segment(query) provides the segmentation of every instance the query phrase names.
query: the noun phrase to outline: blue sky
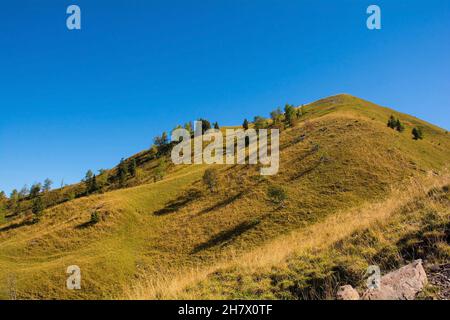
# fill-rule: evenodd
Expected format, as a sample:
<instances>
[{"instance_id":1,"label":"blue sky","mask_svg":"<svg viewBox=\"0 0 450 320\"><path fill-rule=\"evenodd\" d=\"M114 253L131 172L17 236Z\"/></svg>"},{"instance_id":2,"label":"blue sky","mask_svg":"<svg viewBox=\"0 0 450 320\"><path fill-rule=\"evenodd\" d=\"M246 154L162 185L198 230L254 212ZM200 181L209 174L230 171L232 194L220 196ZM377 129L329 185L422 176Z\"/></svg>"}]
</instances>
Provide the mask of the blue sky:
<instances>
[{"instance_id":1,"label":"blue sky","mask_svg":"<svg viewBox=\"0 0 450 320\"><path fill-rule=\"evenodd\" d=\"M201 117L227 125L237 124L256 115L266 115L273 109L286 103L300 104L338 93L349 93L421 118L445 128L450 129L450 1L391 0L387 1L336 0L282 1L252 0L126 1L80 0L66 1L32 0L10 1L0 3L0 189L7 191L50 177L58 186L63 178L66 184L80 180L88 168L95 170L114 166L119 160L149 147L155 135L178 124ZM382 9L382 30L372 32L366 28L366 8L375 2ZM69 31L66 27L66 8L71 4L79 5L82 12L82 31Z\"/></svg>"}]
</instances>

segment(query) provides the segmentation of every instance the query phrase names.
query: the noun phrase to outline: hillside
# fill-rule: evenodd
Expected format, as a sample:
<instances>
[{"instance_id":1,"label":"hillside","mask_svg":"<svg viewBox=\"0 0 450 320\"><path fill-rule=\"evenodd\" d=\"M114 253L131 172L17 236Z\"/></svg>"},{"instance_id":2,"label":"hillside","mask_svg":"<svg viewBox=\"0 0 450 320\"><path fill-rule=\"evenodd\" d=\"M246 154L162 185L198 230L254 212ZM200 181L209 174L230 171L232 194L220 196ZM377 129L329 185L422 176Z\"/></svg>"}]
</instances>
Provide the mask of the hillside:
<instances>
[{"instance_id":1,"label":"hillside","mask_svg":"<svg viewBox=\"0 0 450 320\"><path fill-rule=\"evenodd\" d=\"M305 105L299 123L283 131L280 137L280 169L278 175L262 177L257 166L227 165L215 166L218 172L218 192L209 192L201 180L207 165L173 166L162 180L155 180L149 174L132 186L62 202L46 209L40 223L26 223L27 216L19 215L0 221L0 298L53 299L120 298L270 298L285 299L331 297L335 286L343 280L358 285L366 266L374 261L387 270L420 255L438 261L448 261L449 177L446 167L450 158L450 137L446 131L418 119L349 95L338 95ZM68 265L79 265L82 273L82 289L72 291L65 289ZM266 194L270 185L286 189L287 199L283 206L272 203ZM385 126L391 114L401 120L406 127L403 133ZM424 140L413 140L410 130L421 127ZM156 167L156 159L139 164L142 170ZM93 211L99 213L100 221L94 225L88 224ZM421 245L425 238L431 240L429 251ZM424 232L434 232L434 237L426 238ZM139 159L148 155L146 151L134 157Z\"/></svg>"}]
</instances>

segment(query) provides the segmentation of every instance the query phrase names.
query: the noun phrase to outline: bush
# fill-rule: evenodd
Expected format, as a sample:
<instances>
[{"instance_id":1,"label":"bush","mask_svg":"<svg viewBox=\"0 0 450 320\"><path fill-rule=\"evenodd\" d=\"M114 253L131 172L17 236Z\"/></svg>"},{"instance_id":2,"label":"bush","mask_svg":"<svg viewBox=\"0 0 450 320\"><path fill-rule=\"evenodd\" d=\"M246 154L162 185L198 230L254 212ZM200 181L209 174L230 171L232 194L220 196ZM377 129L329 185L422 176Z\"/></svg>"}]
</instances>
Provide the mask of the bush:
<instances>
[{"instance_id":1,"label":"bush","mask_svg":"<svg viewBox=\"0 0 450 320\"><path fill-rule=\"evenodd\" d=\"M412 131L413 139L415 140L419 140L423 139L423 134L421 129L415 127L415 129L414 127Z\"/></svg>"},{"instance_id":2,"label":"bush","mask_svg":"<svg viewBox=\"0 0 450 320\"><path fill-rule=\"evenodd\" d=\"M214 190L217 186L218 182L218 178L217 171L214 169L207 169L204 174L203 177L203 181L210 191L213 192Z\"/></svg>"},{"instance_id":3,"label":"bush","mask_svg":"<svg viewBox=\"0 0 450 320\"><path fill-rule=\"evenodd\" d=\"M270 186L268 190L267 195L269 197L270 201L274 203L282 206L287 198L287 194L285 190L281 187L277 186Z\"/></svg>"},{"instance_id":4,"label":"bush","mask_svg":"<svg viewBox=\"0 0 450 320\"><path fill-rule=\"evenodd\" d=\"M387 123L387 126L392 129L395 129L396 125L396 118L395 120L394 116L391 115Z\"/></svg>"},{"instance_id":5,"label":"bush","mask_svg":"<svg viewBox=\"0 0 450 320\"><path fill-rule=\"evenodd\" d=\"M403 124L400 120L395 118L391 115L387 123L387 125L389 128L397 130L398 132L402 132L406 129L405 128Z\"/></svg>"},{"instance_id":6,"label":"bush","mask_svg":"<svg viewBox=\"0 0 450 320\"><path fill-rule=\"evenodd\" d=\"M100 221L100 217L97 211L95 211L91 213L90 224L95 224L99 222Z\"/></svg>"},{"instance_id":7,"label":"bush","mask_svg":"<svg viewBox=\"0 0 450 320\"><path fill-rule=\"evenodd\" d=\"M397 119L395 129L399 132L403 132L405 129L404 125L403 125L399 119Z\"/></svg>"}]
</instances>

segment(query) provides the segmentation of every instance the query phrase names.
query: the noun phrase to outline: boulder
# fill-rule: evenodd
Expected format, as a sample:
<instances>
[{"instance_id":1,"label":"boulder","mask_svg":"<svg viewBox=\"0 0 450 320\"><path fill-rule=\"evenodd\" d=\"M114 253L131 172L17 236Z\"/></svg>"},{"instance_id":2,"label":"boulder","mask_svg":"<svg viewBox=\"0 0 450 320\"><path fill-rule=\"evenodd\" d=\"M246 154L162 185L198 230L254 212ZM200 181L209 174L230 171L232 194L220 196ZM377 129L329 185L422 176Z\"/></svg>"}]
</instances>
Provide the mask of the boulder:
<instances>
[{"instance_id":1,"label":"boulder","mask_svg":"<svg viewBox=\"0 0 450 320\"><path fill-rule=\"evenodd\" d=\"M339 287L337 294L337 299L340 300L359 300L360 298L359 293L350 285L347 285Z\"/></svg>"},{"instance_id":2,"label":"boulder","mask_svg":"<svg viewBox=\"0 0 450 320\"><path fill-rule=\"evenodd\" d=\"M424 269L422 265L422 260L417 260L397 270L384 275L381 279L379 288L366 290L362 297L363 300L413 300L419 292L421 292L427 283L427 277Z\"/></svg>"}]
</instances>

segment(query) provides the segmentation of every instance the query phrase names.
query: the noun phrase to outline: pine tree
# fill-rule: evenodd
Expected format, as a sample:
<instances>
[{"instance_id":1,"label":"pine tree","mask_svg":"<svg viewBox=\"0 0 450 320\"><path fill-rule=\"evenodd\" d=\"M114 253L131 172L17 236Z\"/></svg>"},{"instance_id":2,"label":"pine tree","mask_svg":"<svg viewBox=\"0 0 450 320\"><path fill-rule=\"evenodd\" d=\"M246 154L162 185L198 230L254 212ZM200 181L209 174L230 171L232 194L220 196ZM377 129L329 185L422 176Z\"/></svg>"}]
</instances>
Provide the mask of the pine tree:
<instances>
[{"instance_id":1,"label":"pine tree","mask_svg":"<svg viewBox=\"0 0 450 320\"><path fill-rule=\"evenodd\" d=\"M39 196L35 198L32 205L33 221L34 223L39 222L43 212L44 208L41 196Z\"/></svg>"},{"instance_id":2,"label":"pine tree","mask_svg":"<svg viewBox=\"0 0 450 320\"><path fill-rule=\"evenodd\" d=\"M243 125L244 130L248 130L249 126L249 123L247 119L244 119L243 123L242 127Z\"/></svg>"},{"instance_id":3,"label":"pine tree","mask_svg":"<svg viewBox=\"0 0 450 320\"><path fill-rule=\"evenodd\" d=\"M98 190L98 186L97 179L96 175L94 174L93 178L91 180L89 187L89 193L93 193L97 191Z\"/></svg>"},{"instance_id":4,"label":"pine tree","mask_svg":"<svg viewBox=\"0 0 450 320\"><path fill-rule=\"evenodd\" d=\"M94 176L94 172L93 174L92 170L88 170L83 181L85 184L86 189L86 193L89 194L91 192L92 180Z\"/></svg>"},{"instance_id":5,"label":"pine tree","mask_svg":"<svg viewBox=\"0 0 450 320\"><path fill-rule=\"evenodd\" d=\"M137 165L136 163L136 159L132 159L130 162L129 166L129 170L128 170L131 176L134 177L136 176L136 169Z\"/></svg>"},{"instance_id":6,"label":"pine tree","mask_svg":"<svg viewBox=\"0 0 450 320\"><path fill-rule=\"evenodd\" d=\"M214 125L214 129L219 130L220 128L218 122L215 122Z\"/></svg>"},{"instance_id":7,"label":"pine tree","mask_svg":"<svg viewBox=\"0 0 450 320\"><path fill-rule=\"evenodd\" d=\"M30 190L30 197L33 198L37 197L41 191L42 187L41 183L36 183L34 184L33 184Z\"/></svg>"},{"instance_id":8,"label":"pine tree","mask_svg":"<svg viewBox=\"0 0 450 320\"><path fill-rule=\"evenodd\" d=\"M200 119L197 120L200 121L201 121L202 125L202 134L204 134L207 130L211 129L211 124L208 120L200 118Z\"/></svg>"},{"instance_id":9,"label":"pine tree","mask_svg":"<svg viewBox=\"0 0 450 320\"><path fill-rule=\"evenodd\" d=\"M125 162L122 158L119 164L117 173L120 185L121 186L123 186L125 184L128 172L126 163Z\"/></svg>"}]
</instances>

